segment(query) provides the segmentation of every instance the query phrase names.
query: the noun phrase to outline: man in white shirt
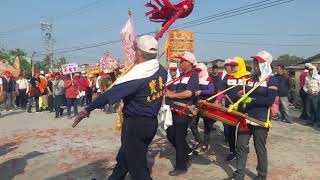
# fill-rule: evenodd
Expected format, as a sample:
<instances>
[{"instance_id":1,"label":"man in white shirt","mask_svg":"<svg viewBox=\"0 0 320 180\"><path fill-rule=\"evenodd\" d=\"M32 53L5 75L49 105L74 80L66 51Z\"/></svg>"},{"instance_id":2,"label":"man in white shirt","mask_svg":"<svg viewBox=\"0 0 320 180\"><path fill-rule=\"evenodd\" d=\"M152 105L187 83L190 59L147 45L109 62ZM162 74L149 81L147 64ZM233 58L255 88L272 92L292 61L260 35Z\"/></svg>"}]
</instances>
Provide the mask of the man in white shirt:
<instances>
[{"instance_id":1,"label":"man in white shirt","mask_svg":"<svg viewBox=\"0 0 320 180\"><path fill-rule=\"evenodd\" d=\"M18 103L18 107L19 106L24 109L26 108L27 102L27 95L29 92L29 85L28 81L24 78L24 74L22 73L20 73L19 76L19 78L16 83Z\"/></svg>"},{"instance_id":2,"label":"man in white shirt","mask_svg":"<svg viewBox=\"0 0 320 180\"><path fill-rule=\"evenodd\" d=\"M320 123L318 119L320 113L318 112L319 110L319 102L320 82L320 77L318 74L318 72L315 66L314 67L313 65L309 67L309 73L305 80L305 83L303 88L306 93L307 91L306 108L307 117L307 121L306 125L315 126L317 126L316 125L320 127Z\"/></svg>"}]
</instances>

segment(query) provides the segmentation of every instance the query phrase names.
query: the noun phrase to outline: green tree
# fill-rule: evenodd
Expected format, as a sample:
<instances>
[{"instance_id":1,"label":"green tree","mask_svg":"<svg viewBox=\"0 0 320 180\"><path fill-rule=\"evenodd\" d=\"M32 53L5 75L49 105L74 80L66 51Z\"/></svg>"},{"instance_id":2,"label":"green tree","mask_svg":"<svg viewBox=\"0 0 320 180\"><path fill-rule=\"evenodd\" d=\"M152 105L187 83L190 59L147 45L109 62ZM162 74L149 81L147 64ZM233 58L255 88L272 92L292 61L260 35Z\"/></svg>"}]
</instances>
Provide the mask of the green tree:
<instances>
[{"instance_id":1,"label":"green tree","mask_svg":"<svg viewBox=\"0 0 320 180\"><path fill-rule=\"evenodd\" d=\"M299 61L303 61L304 59L301 57L299 57L294 55L286 54L282 54L284 55L280 55L278 58L278 60L285 60L297 62Z\"/></svg>"},{"instance_id":2,"label":"green tree","mask_svg":"<svg viewBox=\"0 0 320 180\"><path fill-rule=\"evenodd\" d=\"M58 69L61 69L61 66L64 64L68 64L69 63L65 57L61 57L57 59L54 67Z\"/></svg>"},{"instance_id":3,"label":"green tree","mask_svg":"<svg viewBox=\"0 0 320 180\"><path fill-rule=\"evenodd\" d=\"M6 52L6 50L2 48L0 48L0 60L5 59L7 59L8 55Z\"/></svg>"},{"instance_id":4,"label":"green tree","mask_svg":"<svg viewBox=\"0 0 320 180\"><path fill-rule=\"evenodd\" d=\"M27 60L27 53L23 50L22 49L8 50L1 48L0 51L0 59L4 59L8 60L9 64L13 65L15 57L18 56L20 59L20 70L24 72L26 75L31 74L31 62Z\"/></svg>"},{"instance_id":5,"label":"green tree","mask_svg":"<svg viewBox=\"0 0 320 180\"><path fill-rule=\"evenodd\" d=\"M43 60L35 62L34 65L34 69L38 69L39 70L48 72L48 71L50 68L50 60L49 56L45 56L45 58Z\"/></svg>"}]
</instances>

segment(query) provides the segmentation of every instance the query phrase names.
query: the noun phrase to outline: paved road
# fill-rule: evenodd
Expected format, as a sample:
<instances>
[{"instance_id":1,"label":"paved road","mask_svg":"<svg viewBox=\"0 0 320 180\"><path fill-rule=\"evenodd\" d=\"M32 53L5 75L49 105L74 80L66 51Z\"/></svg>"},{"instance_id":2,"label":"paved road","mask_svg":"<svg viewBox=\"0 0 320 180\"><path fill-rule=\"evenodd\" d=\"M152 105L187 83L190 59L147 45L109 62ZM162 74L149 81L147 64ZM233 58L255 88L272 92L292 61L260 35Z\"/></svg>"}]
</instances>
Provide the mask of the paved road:
<instances>
[{"instance_id":1,"label":"paved road","mask_svg":"<svg viewBox=\"0 0 320 180\"><path fill-rule=\"evenodd\" d=\"M0 180L40 180L44 179L55 180L71 180L106 179L110 174L115 163L115 156L120 145L119 138L119 133L114 131L115 115L107 115L99 111L94 111L90 119L86 119L75 129L71 128L72 121L66 118L54 119L52 114L46 112L29 114L21 111L15 111L0 118ZM303 126L299 121L291 125L279 122L274 122L268 138L269 166L269 180L275 180L315 180L320 179L320 142L319 129ZM216 130L212 135L212 147L210 153L201 153L191 166L187 175L176 178L171 178L167 174L172 168L174 161L174 151L161 132L158 133L151 146L148 155L148 161L152 171L153 178L157 180L178 179L223 179L231 175L236 162L227 163L224 159L228 152L227 146L223 141L221 123L217 123ZM252 142L250 146L250 154L247 165L247 179L255 178L256 157Z\"/></svg>"}]
</instances>

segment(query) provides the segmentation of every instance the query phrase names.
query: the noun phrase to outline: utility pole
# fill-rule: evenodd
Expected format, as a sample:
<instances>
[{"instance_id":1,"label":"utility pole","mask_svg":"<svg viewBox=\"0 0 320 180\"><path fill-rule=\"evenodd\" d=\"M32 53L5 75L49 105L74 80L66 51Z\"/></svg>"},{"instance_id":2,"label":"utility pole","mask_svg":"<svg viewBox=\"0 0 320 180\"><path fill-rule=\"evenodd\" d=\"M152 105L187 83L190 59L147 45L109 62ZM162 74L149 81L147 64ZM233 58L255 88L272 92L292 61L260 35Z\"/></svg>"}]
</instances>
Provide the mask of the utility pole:
<instances>
[{"instance_id":1,"label":"utility pole","mask_svg":"<svg viewBox=\"0 0 320 180\"><path fill-rule=\"evenodd\" d=\"M35 51L32 52L31 61L31 68L32 78L34 75L34 57L36 53Z\"/></svg>"},{"instance_id":2,"label":"utility pole","mask_svg":"<svg viewBox=\"0 0 320 180\"><path fill-rule=\"evenodd\" d=\"M47 54L50 60L50 71L53 71L53 27L52 22L50 18L46 18L45 20L40 22L41 30L41 34L44 40L45 40L45 44L46 44L45 48L47 52Z\"/></svg>"}]
</instances>

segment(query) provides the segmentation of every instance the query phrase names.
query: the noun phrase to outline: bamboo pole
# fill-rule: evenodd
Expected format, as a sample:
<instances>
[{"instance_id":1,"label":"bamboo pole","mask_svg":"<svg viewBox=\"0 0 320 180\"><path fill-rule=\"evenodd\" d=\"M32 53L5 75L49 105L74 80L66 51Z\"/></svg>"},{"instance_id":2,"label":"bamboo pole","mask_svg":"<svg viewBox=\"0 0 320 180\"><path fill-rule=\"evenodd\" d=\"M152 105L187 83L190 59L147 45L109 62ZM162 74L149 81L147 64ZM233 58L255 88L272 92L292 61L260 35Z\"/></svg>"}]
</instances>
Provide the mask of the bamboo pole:
<instances>
[{"instance_id":1,"label":"bamboo pole","mask_svg":"<svg viewBox=\"0 0 320 180\"><path fill-rule=\"evenodd\" d=\"M238 109L237 108L242 101L243 101L252 93L269 77L270 76L267 76L264 78L247 93L242 96L237 102L232 105L229 106L228 112L232 112L234 109Z\"/></svg>"},{"instance_id":2,"label":"bamboo pole","mask_svg":"<svg viewBox=\"0 0 320 180\"><path fill-rule=\"evenodd\" d=\"M208 98L207 101L211 101L213 99L226 92L236 87L242 83L240 81L239 83L224 90ZM251 79L252 78L248 78L248 79L245 80L247 81Z\"/></svg>"}]
</instances>

